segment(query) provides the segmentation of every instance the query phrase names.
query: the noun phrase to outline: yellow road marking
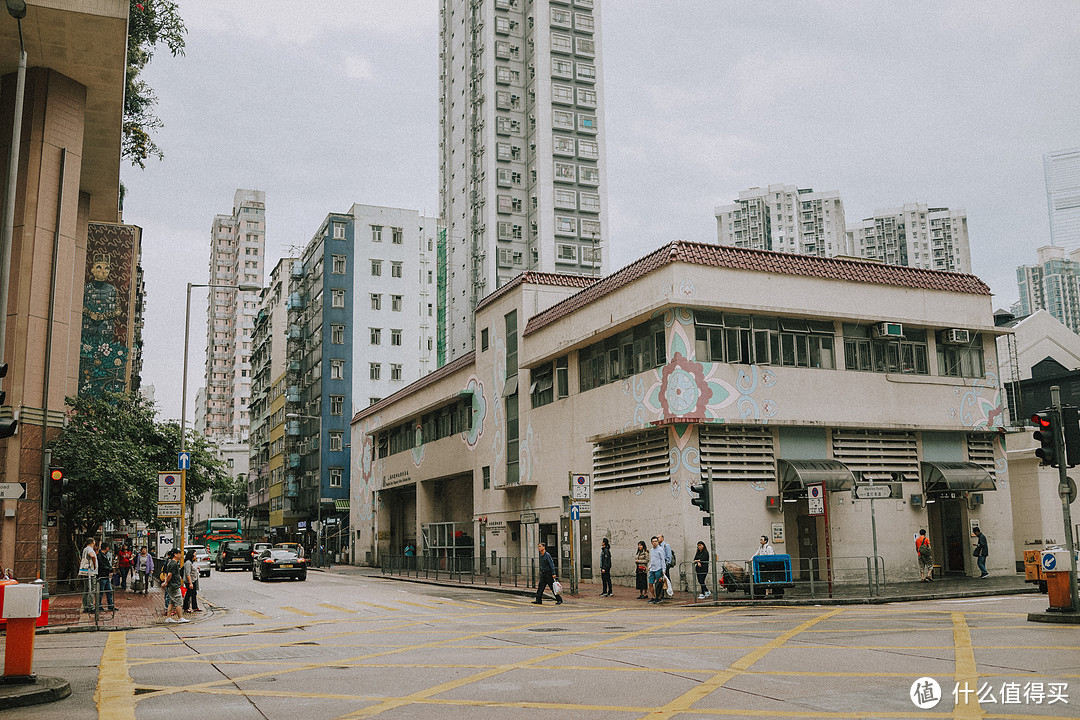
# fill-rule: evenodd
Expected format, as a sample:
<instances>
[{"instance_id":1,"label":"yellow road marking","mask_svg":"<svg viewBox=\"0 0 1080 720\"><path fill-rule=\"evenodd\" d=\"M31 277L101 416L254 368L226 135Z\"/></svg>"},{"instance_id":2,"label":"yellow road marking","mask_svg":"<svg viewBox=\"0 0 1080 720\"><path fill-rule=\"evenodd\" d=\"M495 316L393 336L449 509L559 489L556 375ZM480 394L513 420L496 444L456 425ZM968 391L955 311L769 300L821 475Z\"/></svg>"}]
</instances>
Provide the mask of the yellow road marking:
<instances>
[{"instance_id":1,"label":"yellow road marking","mask_svg":"<svg viewBox=\"0 0 1080 720\"><path fill-rule=\"evenodd\" d=\"M281 606L281 609L291 613L303 616L313 617L317 614L301 610L297 608L289 606Z\"/></svg>"},{"instance_id":2,"label":"yellow road marking","mask_svg":"<svg viewBox=\"0 0 1080 720\"><path fill-rule=\"evenodd\" d=\"M359 604L377 608L379 609L396 612L402 610L399 608L391 607L363 601L355 601Z\"/></svg>"},{"instance_id":3,"label":"yellow road marking","mask_svg":"<svg viewBox=\"0 0 1080 720\"><path fill-rule=\"evenodd\" d=\"M463 599L463 602L474 603L482 605L487 606L502 608L506 609L506 606L492 602L483 601L470 599Z\"/></svg>"},{"instance_id":4,"label":"yellow road marking","mask_svg":"<svg viewBox=\"0 0 1080 720\"><path fill-rule=\"evenodd\" d=\"M438 610L439 608L403 600L398 600L397 602L408 605L421 608L432 610Z\"/></svg>"},{"instance_id":5,"label":"yellow road marking","mask_svg":"<svg viewBox=\"0 0 1080 720\"><path fill-rule=\"evenodd\" d=\"M270 617L260 612L254 610L248 609L241 609L241 612L251 617L258 619L271 619Z\"/></svg>"},{"instance_id":6,"label":"yellow road marking","mask_svg":"<svg viewBox=\"0 0 1080 720\"><path fill-rule=\"evenodd\" d=\"M955 651L954 668L954 679L959 687L966 687L975 691L971 695L961 694L957 696L954 708L954 718L981 718L983 714L978 698L978 673L971 640L970 629L962 612L952 612L952 616Z\"/></svg>"},{"instance_id":7,"label":"yellow road marking","mask_svg":"<svg viewBox=\"0 0 1080 720\"><path fill-rule=\"evenodd\" d=\"M320 603L319 606L322 607L342 612L351 613L355 613L359 611L346 608L336 605L325 603Z\"/></svg>"},{"instance_id":8,"label":"yellow road marking","mask_svg":"<svg viewBox=\"0 0 1080 720\"><path fill-rule=\"evenodd\" d=\"M98 684L95 694L95 700L100 717L121 720L135 720L135 708L134 699L135 685L130 676L128 669L126 645L126 632L118 631L109 634L100 663Z\"/></svg>"},{"instance_id":9,"label":"yellow road marking","mask_svg":"<svg viewBox=\"0 0 1080 720\"><path fill-rule=\"evenodd\" d=\"M732 679L743 672L774 649L780 647L797 635L817 624L845 611L844 608L838 608L805 622L780 635L737 660L726 669L659 708L649 715L650 718L664 717L669 718L678 713L689 711L694 704L703 699Z\"/></svg>"}]
</instances>

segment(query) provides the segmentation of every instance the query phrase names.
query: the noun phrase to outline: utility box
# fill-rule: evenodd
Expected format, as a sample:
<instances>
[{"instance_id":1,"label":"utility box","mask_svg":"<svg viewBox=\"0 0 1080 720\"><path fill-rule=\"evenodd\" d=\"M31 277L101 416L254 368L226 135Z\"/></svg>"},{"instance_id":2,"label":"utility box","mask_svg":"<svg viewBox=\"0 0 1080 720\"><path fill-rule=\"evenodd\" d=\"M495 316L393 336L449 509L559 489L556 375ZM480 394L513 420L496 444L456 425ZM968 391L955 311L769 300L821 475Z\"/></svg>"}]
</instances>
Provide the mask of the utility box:
<instances>
[{"instance_id":1,"label":"utility box","mask_svg":"<svg viewBox=\"0 0 1080 720\"><path fill-rule=\"evenodd\" d=\"M1050 611L1073 611L1070 588L1071 576L1068 551L1056 549L1043 551L1041 557L1041 567L1047 586Z\"/></svg>"},{"instance_id":2,"label":"utility box","mask_svg":"<svg viewBox=\"0 0 1080 720\"><path fill-rule=\"evenodd\" d=\"M37 619L42 613L42 586L37 584L15 584L4 587L3 619Z\"/></svg>"}]
</instances>

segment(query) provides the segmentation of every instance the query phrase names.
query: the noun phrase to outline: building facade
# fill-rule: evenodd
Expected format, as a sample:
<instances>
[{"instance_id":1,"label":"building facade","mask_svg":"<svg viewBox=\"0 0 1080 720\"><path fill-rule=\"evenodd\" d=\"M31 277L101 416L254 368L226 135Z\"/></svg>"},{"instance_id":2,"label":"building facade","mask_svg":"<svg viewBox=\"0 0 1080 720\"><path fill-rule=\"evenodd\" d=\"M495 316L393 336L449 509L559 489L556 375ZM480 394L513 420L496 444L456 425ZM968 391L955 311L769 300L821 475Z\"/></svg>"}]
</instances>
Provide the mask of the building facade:
<instances>
[{"instance_id":1,"label":"building facade","mask_svg":"<svg viewBox=\"0 0 1080 720\"><path fill-rule=\"evenodd\" d=\"M824 576L828 557L836 577L863 575L874 550L870 506L851 493L855 484L889 483L891 499L877 501L878 552L893 579L917 576L912 536L927 527L944 573L973 573L969 536L975 524L1003 540L1012 536L1011 506L1006 493L1007 469L999 435L1004 409L993 337L1005 331L994 326L989 288L974 276L676 241L609 276L583 287L571 276L527 273L485 299L478 308L476 350L354 416L352 445L358 474L353 486L352 520L362 557L385 561L413 542L427 563L470 554L479 568L529 563L537 541L549 542L560 562L567 560L572 477L583 475L591 482L591 501L581 510L581 571L587 577L598 564L601 537L612 541L615 581L632 584L635 543L662 531L681 560L693 558L695 542L709 536L688 487L712 476L720 558L742 561L753 555L759 534L770 535L779 552L789 552L799 577ZM807 493L814 482L823 483L828 517L812 513ZM1012 572L1013 554L1001 548L991 565Z\"/></svg>"},{"instance_id":2,"label":"building facade","mask_svg":"<svg viewBox=\"0 0 1080 720\"><path fill-rule=\"evenodd\" d=\"M602 276L608 256L604 111L599 3L592 0L443 0L440 15L440 205L447 232L440 240L440 330L438 350L440 364L472 350L474 312L477 302L525 270Z\"/></svg>"},{"instance_id":3,"label":"building facade","mask_svg":"<svg viewBox=\"0 0 1080 720\"><path fill-rule=\"evenodd\" d=\"M1063 248L1068 252L1080 249L1080 147L1051 152L1044 156L1044 170L1052 245Z\"/></svg>"},{"instance_id":4,"label":"building facade","mask_svg":"<svg viewBox=\"0 0 1080 720\"><path fill-rule=\"evenodd\" d=\"M971 263L966 213L963 209L933 208L921 203L906 203L902 207L875 211L873 216L863 219L861 223L849 228L847 244L851 255L895 265L967 273L971 273Z\"/></svg>"},{"instance_id":5,"label":"building facade","mask_svg":"<svg viewBox=\"0 0 1080 720\"><path fill-rule=\"evenodd\" d=\"M720 244L759 250L771 250L829 257L848 254L844 209L838 191L816 192L791 185L770 185L766 188L752 188L741 192L736 203L718 206L714 210Z\"/></svg>"},{"instance_id":6,"label":"building facade","mask_svg":"<svg viewBox=\"0 0 1080 720\"><path fill-rule=\"evenodd\" d=\"M216 215L212 224L207 321L206 389L205 404L206 434L211 438L226 439L234 443L247 443L250 425L251 367L252 335L259 299L258 293L253 291L242 292L233 288L238 285L262 285L264 276L265 250L265 193L260 190L236 190L232 215Z\"/></svg>"},{"instance_id":7,"label":"building facade","mask_svg":"<svg viewBox=\"0 0 1080 720\"><path fill-rule=\"evenodd\" d=\"M1037 263L1016 268L1019 295L1018 306L1018 316L1032 315L1039 310L1044 310L1075 333L1080 332L1080 249L1069 252L1064 247L1045 246L1038 249Z\"/></svg>"}]
</instances>

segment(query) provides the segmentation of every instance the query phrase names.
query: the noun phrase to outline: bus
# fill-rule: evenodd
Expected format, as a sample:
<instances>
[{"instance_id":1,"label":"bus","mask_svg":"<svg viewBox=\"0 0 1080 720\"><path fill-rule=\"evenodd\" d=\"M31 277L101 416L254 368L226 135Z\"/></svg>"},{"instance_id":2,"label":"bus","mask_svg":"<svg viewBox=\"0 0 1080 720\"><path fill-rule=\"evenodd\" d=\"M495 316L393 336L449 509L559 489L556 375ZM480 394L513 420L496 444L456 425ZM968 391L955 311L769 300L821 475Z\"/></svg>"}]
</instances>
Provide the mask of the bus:
<instances>
[{"instance_id":1,"label":"bus","mask_svg":"<svg viewBox=\"0 0 1080 720\"><path fill-rule=\"evenodd\" d=\"M233 540L242 540L241 527L241 520L236 518L210 518L194 524L192 528L192 544L205 546L212 557L216 556L219 544L224 541Z\"/></svg>"}]
</instances>

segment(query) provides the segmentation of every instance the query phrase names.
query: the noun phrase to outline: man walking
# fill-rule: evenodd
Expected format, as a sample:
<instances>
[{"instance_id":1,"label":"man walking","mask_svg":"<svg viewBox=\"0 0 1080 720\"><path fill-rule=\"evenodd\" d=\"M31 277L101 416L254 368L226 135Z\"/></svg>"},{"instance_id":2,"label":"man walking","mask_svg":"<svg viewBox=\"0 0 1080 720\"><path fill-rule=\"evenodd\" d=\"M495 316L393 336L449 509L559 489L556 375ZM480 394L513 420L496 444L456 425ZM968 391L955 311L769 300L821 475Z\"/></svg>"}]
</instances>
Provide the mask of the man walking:
<instances>
[{"instance_id":1,"label":"man walking","mask_svg":"<svg viewBox=\"0 0 1080 720\"><path fill-rule=\"evenodd\" d=\"M921 582L928 582L932 581L933 567L932 553L929 539L926 535L926 529L920 529L915 541L915 545L920 568Z\"/></svg>"},{"instance_id":2,"label":"man walking","mask_svg":"<svg viewBox=\"0 0 1080 720\"><path fill-rule=\"evenodd\" d=\"M654 535L651 539L651 547L649 551L648 581L651 595L650 604L659 604L664 596L664 580L666 569L666 555L658 537Z\"/></svg>"},{"instance_id":3,"label":"man walking","mask_svg":"<svg viewBox=\"0 0 1080 720\"><path fill-rule=\"evenodd\" d=\"M542 542L538 544L538 548L540 559L539 565L540 577L535 599L532 604L542 605L543 594L546 587L551 587L557 605L563 602L561 595L555 592L554 587L554 582L556 578L556 571L554 562L550 554L547 552L545 543Z\"/></svg>"},{"instance_id":4,"label":"man walking","mask_svg":"<svg viewBox=\"0 0 1080 720\"><path fill-rule=\"evenodd\" d=\"M182 616L182 604L181 585L183 577L183 568L180 562L181 552L180 548L174 548L169 552L165 572L165 578L163 584L166 595L166 622L188 623L188 619ZM175 614L175 619L169 616Z\"/></svg>"},{"instance_id":5,"label":"man walking","mask_svg":"<svg viewBox=\"0 0 1080 720\"><path fill-rule=\"evenodd\" d=\"M79 575L85 577L87 582L86 591L83 596L83 612L90 614L94 613L97 586L98 566L96 547L96 540L92 537L88 537L80 559Z\"/></svg>"},{"instance_id":6,"label":"man walking","mask_svg":"<svg viewBox=\"0 0 1080 720\"><path fill-rule=\"evenodd\" d=\"M973 535L976 539L973 553L977 560L978 566L981 572L980 579L984 579L989 576L986 567L986 559L988 555L988 542L986 536L983 534L978 526L973 529Z\"/></svg>"},{"instance_id":7,"label":"man walking","mask_svg":"<svg viewBox=\"0 0 1080 720\"><path fill-rule=\"evenodd\" d=\"M98 577L98 606L101 606L103 597L108 600L108 605L107 609L111 612L116 612L112 582L113 566L113 555L109 550L107 545L103 545L101 551L97 554Z\"/></svg>"}]
</instances>

